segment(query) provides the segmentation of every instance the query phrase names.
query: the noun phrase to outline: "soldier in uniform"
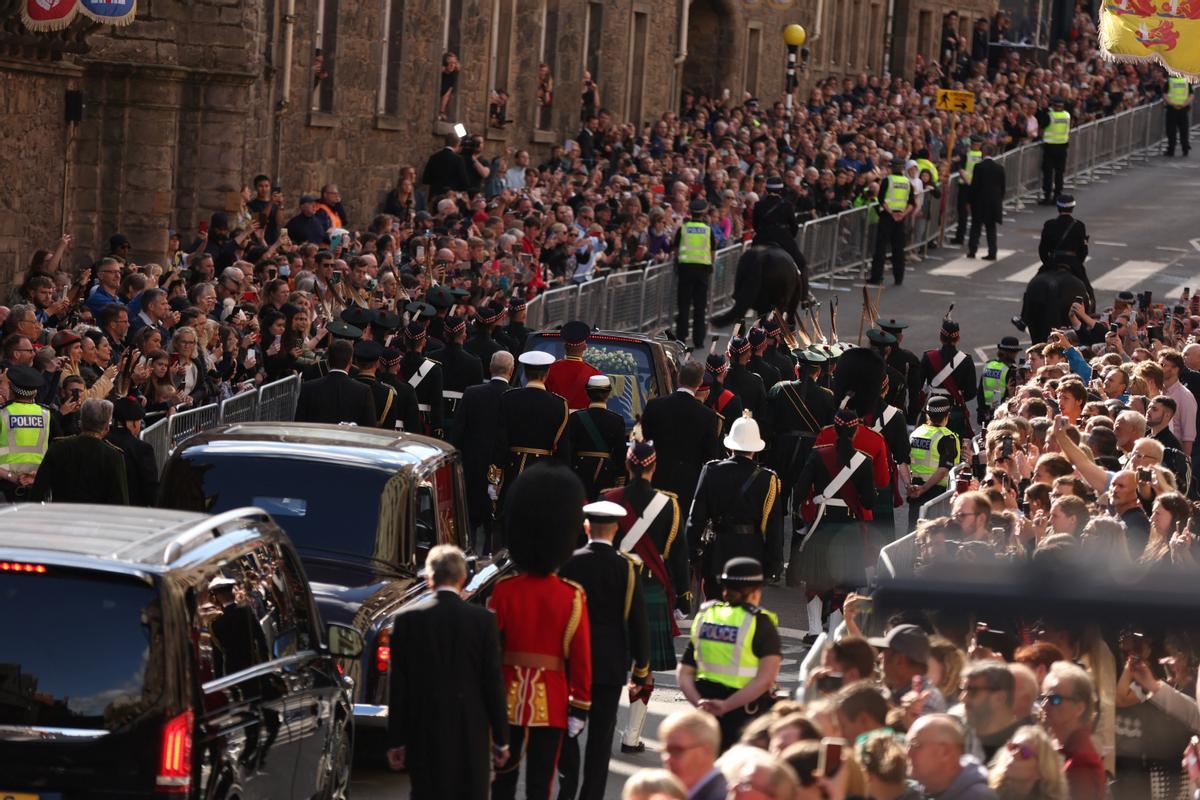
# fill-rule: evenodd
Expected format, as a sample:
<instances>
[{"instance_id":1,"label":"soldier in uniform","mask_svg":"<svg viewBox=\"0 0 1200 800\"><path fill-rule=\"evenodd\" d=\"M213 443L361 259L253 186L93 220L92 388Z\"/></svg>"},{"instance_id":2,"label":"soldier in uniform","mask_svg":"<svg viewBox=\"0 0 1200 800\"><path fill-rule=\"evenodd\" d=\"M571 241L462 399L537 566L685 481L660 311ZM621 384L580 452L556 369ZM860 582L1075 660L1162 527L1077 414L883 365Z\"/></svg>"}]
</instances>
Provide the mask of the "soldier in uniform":
<instances>
[{"instance_id":1,"label":"soldier in uniform","mask_svg":"<svg viewBox=\"0 0 1200 800\"><path fill-rule=\"evenodd\" d=\"M750 344L752 352L749 362L749 369L761 379L765 390L770 390L775 384L784 379L779 369L764 358L769 342L765 329L758 327L753 327L749 332L747 338ZM786 378L790 381L794 370L789 370Z\"/></svg>"},{"instance_id":2,"label":"soldier in uniform","mask_svg":"<svg viewBox=\"0 0 1200 800\"><path fill-rule=\"evenodd\" d=\"M440 438L444 438L443 376L440 364L422 353L426 342L426 323L416 320L406 325L404 339L406 351L401 360L400 375L415 391L422 420L420 432Z\"/></svg>"},{"instance_id":3,"label":"soldier in uniform","mask_svg":"<svg viewBox=\"0 0 1200 800\"><path fill-rule=\"evenodd\" d=\"M443 396L445 412L448 428L452 426L457 403L462 399L465 388L482 383L484 379L484 368L479 358L463 349L466 333L465 319L451 314L445 318L443 325L446 341L443 348L439 353L443 375Z\"/></svg>"},{"instance_id":4,"label":"soldier in uniform","mask_svg":"<svg viewBox=\"0 0 1200 800\"><path fill-rule=\"evenodd\" d=\"M720 567L730 558L745 556L754 558L764 565L767 574L772 581L782 572L782 505L779 501L780 485L776 472L755 463L755 455L765 448L757 422L748 415L736 419L724 443L731 456L723 460L709 462L701 472L687 521L687 540L693 563L699 563L704 594L708 599L719 596L718 576Z\"/></svg>"},{"instance_id":5,"label":"soldier in uniform","mask_svg":"<svg viewBox=\"0 0 1200 800\"><path fill-rule=\"evenodd\" d=\"M727 436L734 420L742 416L743 407L740 398L732 391L724 386L724 382L728 367L725 357L718 353L711 353L706 359L704 383L708 388L708 395L703 401L705 405L717 413L722 422L721 433Z\"/></svg>"},{"instance_id":6,"label":"soldier in uniform","mask_svg":"<svg viewBox=\"0 0 1200 800\"><path fill-rule=\"evenodd\" d=\"M781 380L793 380L797 363L794 357L781 344L783 340L783 329L779 322L774 319L769 318L762 324L767 337L768 343L762 355L763 360L777 369Z\"/></svg>"},{"instance_id":7,"label":"soldier in uniform","mask_svg":"<svg viewBox=\"0 0 1200 800\"><path fill-rule=\"evenodd\" d=\"M975 364L968 354L959 350L957 346L960 339L960 325L947 317L942 324L940 335L941 348L924 352L921 362L921 374L924 399L936 394L946 394L951 400L949 426L961 438L965 439L973 436L967 403L975 397L977 386Z\"/></svg>"},{"instance_id":8,"label":"soldier in uniform","mask_svg":"<svg viewBox=\"0 0 1200 800\"><path fill-rule=\"evenodd\" d=\"M327 325L327 330L330 336L328 343L338 339L342 339L355 342L362 338L364 332L359 328L339 320L334 320ZM313 363L305 367L302 373L302 381L308 381L323 377L328 374L329 370L326 346L326 354L322 354L320 358Z\"/></svg>"},{"instance_id":9,"label":"soldier in uniform","mask_svg":"<svg viewBox=\"0 0 1200 800\"><path fill-rule=\"evenodd\" d=\"M620 415L607 409L607 404L612 388L610 377L601 374L589 377L586 390L590 402L587 408L570 413L567 434L573 456L573 468L585 487L585 494L590 499L598 497L601 492L615 486L622 477L621 462L625 449L625 422Z\"/></svg>"},{"instance_id":10,"label":"soldier in uniform","mask_svg":"<svg viewBox=\"0 0 1200 800\"><path fill-rule=\"evenodd\" d=\"M386 344L393 337L402 323L399 315L386 309L377 309L372 311L367 326L370 333L369 338L377 342L382 346Z\"/></svg>"},{"instance_id":11,"label":"soldier in uniform","mask_svg":"<svg viewBox=\"0 0 1200 800\"><path fill-rule=\"evenodd\" d=\"M36 403L35 398L44 385L42 375L38 370L25 366L11 366L5 374L8 380L10 399L0 410L0 491L10 503L26 498L47 451L52 434L50 410Z\"/></svg>"},{"instance_id":12,"label":"soldier in uniform","mask_svg":"<svg viewBox=\"0 0 1200 800\"><path fill-rule=\"evenodd\" d=\"M791 256L802 275L807 275L806 262L796 240L799 230L799 225L793 203L784 194L784 182L780 176L771 176L766 181L766 194L755 206L753 212L753 229L755 233L752 245L768 245L778 247L784 250ZM802 300L807 300L807 282L801 294Z\"/></svg>"},{"instance_id":13,"label":"soldier in uniform","mask_svg":"<svg viewBox=\"0 0 1200 800\"><path fill-rule=\"evenodd\" d=\"M674 670L677 665L673 639L678 633L673 610L677 609L686 614L691 614L690 575L679 500L673 492L652 488L657 456L653 443L635 439L630 444L625 460L628 480L625 486L606 491L601 497L621 506L625 513L620 522L619 548L637 557L649 633L649 667L651 671ZM653 684L645 683L631 696L629 722L622 739L622 753L643 752L646 745L640 740Z\"/></svg>"},{"instance_id":14,"label":"soldier in uniform","mask_svg":"<svg viewBox=\"0 0 1200 800\"><path fill-rule=\"evenodd\" d=\"M959 437L947 426L952 406L951 401L944 395L933 395L926 406L927 422L914 430L910 438L911 454L911 484L908 490L909 516L910 529L916 527L920 507L926 502L949 488L948 476L950 471L960 459L961 449Z\"/></svg>"},{"instance_id":15,"label":"soldier in uniform","mask_svg":"<svg viewBox=\"0 0 1200 800\"><path fill-rule=\"evenodd\" d=\"M509 352L518 354L524 350L530 331L525 324L527 317L527 301L520 297L511 297L508 302L508 322L501 330L505 339L501 340L498 333L497 337Z\"/></svg>"},{"instance_id":16,"label":"soldier in uniform","mask_svg":"<svg viewBox=\"0 0 1200 800\"><path fill-rule=\"evenodd\" d=\"M889 390L893 372L890 368L884 381L879 404L863 421L873 431L882 437L886 445L889 480L887 485L877 489L872 524L883 536L887 544L896 539L894 509L901 504L900 487L908 487L910 480L909 466L910 454L907 423L903 410L891 400L893 393ZM890 334L882 334L890 339ZM883 332L871 331L876 334Z\"/></svg>"},{"instance_id":17,"label":"soldier in uniform","mask_svg":"<svg viewBox=\"0 0 1200 800\"><path fill-rule=\"evenodd\" d=\"M398 427L406 431L418 433L422 432L421 416L416 391L408 382L401 379L399 373L403 355L402 351L390 346L382 350L375 378L380 382L396 390L397 421Z\"/></svg>"},{"instance_id":18,"label":"soldier in uniform","mask_svg":"<svg viewBox=\"0 0 1200 800\"><path fill-rule=\"evenodd\" d=\"M463 349L475 356L479 359L481 364L490 362L492 356L495 352L505 349L494 339L493 334L504 313L504 307L498 304L490 304L476 309L474 332L464 343Z\"/></svg>"},{"instance_id":19,"label":"soldier in uniform","mask_svg":"<svg viewBox=\"0 0 1200 800\"><path fill-rule=\"evenodd\" d=\"M428 322L427 334L431 351L441 349L446 343L448 339L445 329L445 321L454 304L454 297L446 286L439 284L430 287L425 293L423 301L433 308L433 313Z\"/></svg>"},{"instance_id":20,"label":"soldier in uniform","mask_svg":"<svg viewBox=\"0 0 1200 800\"><path fill-rule=\"evenodd\" d=\"M832 393L815 382L825 358L818 350L800 349L795 352L800 360L797 380L780 381L768 392L768 411L774 438L772 453L772 466L781 478L783 493L780 502L789 509L792 488L818 433L832 421L836 406Z\"/></svg>"},{"instance_id":21,"label":"soldier in uniform","mask_svg":"<svg viewBox=\"0 0 1200 800\"><path fill-rule=\"evenodd\" d=\"M590 330L586 323L578 321L570 321L561 326L560 335L564 343L565 357L552 365L546 377L546 386L548 390L566 398L572 411L588 407L589 402L586 389L589 378L602 373L584 360L583 355L586 349Z\"/></svg>"},{"instance_id":22,"label":"soldier in uniform","mask_svg":"<svg viewBox=\"0 0 1200 800\"><path fill-rule=\"evenodd\" d=\"M888 332L878 329L871 329L866 333L871 347L878 352L885 361L887 372L887 378L885 384L887 388L887 393L884 398L884 403L902 409L907 408L907 384L905 376L892 365L890 357L893 349L898 345L897 339Z\"/></svg>"},{"instance_id":23,"label":"soldier in uniform","mask_svg":"<svg viewBox=\"0 0 1200 800\"><path fill-rule=\"evenodd\" d=\"M557 464L536 464L511 485L503 523L511 557L519 571L496 582L487 606L494 612L501 639L503 672L507 701L511 755L497 770L492 787L493 800L514 800L521 763L525 762L526 797L549 798L564 737L576 738L584 727L591 704L592 664L590 619L585 591L579 584L561 578L555 573L569 557L583 524L584 492L573 472Z\"/></svg>"},{"instance_id":24,"label":"soldier in uniform","mask_svg":"<svg viewBox=\"0 0 1200 800\"><path fill-rule=\"evenodd\" d=\"M370 387L374 400L377 417L376 426L388 430L395 430L398 426L398 407L396 390L391 386L378 380L376 374L383 348L379 342L371 340L365 340L355 343L354 350L355 380ZM419 416L414 422L419 423Z\"/></svg>"},{"instance_id":25,"label":"soldier in uniform","mask_svg":"<svg viewBox=\"0 0 1200 800\"><path fill-rule=\"evenodd\" d=\"M1086 271L1085 262L1088 255L1088 236L1085 223L1072 216L1077 202L1072 195L1060 195L1056 200L1058 214L1044 223L1038 247L1040 259L1048 267L1060 263L1067 264L1072 274L1085 285L1087 293L1085 304L1089 310L1095 310L1095 295Z\"/></svg>"},{"instance_id":26,"label":"soldier in uniform","mask_svg":"<svg viewBox=\"0 0 1200 800\"><path fill-rule=\"evenodd\" d=\"M527 381L526 387L515 388L501 395L499 402L499 430L493 462L494 468L489 477L500 482L499 493L511 485L526 468L542 460L553 459L566 466L571 465L571 447L569 438L564 436L568 421L569 411L565 399L546 390L544 380L547 370L554 360L550 354L543 351L533 350L521 354L519 361L524 370Z\"/></svg>"},{"instance_id":27,"label":"soldier in uniform","mask_svg":"<svg viewBox=\"0 0 1200 800\"><path fill-rule=\"evenodd\" d=\"M1015 368L1017 356L1023 349L1017 338L1013 336L1006 336L997 344L997 356L985 364L978 388L978 409L977 420L984 429L992 419L996 408L1008 398L1009 385L1016 379Z\"/></svg>"},{"instance_id":28,"label":"soldier in uniform","mask_svg":"<svg viewBox=\"0 0 1200 800\"><path fill-rule=\"evenodd\" d=\"M628 684L653 687L653 677L649 664L649 634L639 570L641 561L617 548L615 538L626 509L615 502L599 501L583 506L588 543L577 550L558 572L561 577L581 586L585 592L591 637L592 670L591 707L588 716L588 735L579 800L602 800L606 786L621 694ZM577 739L571 738L564 742L559 768L561 799L575 798L579 780L580 753Z\"/></svg>"},{"instance_id":29,"label":"soldier in uniform","mask_svg":"<svg viewBox=\"0 0 1200 800\"><path fill-rule=\"evenodd\" d=\"M915 353L902 347L904 334L907 324L895 319L881 320L877 323L879 328L894 337L896 341L887 358L887 364L903 377L905 387L906 405L901 407L909 424L914 424L920 411L921 363L920 359Z\"/></svg>"},{"instance_id":30,"label":"soldier in uniform","mask_svg":"<svg viewBox=\"0 0 1200 800\"><path fill-rule=\"evenodd\" d=\"M746 723L771 709L770 692L783 662L777 615L760 607L763 587L769 576L761 563L753 558L739 557L728 560L721 571L722 599L705 603L693 622L688 643L677 671L678 685L691 705L717 716L721 731L721 749L727 749L737 741Z\"/></svg>"},{"instance_id":31,"label":"soldier in uniform","mask_svg":"<svg viewBox=\"0 0 1200 800\"><path fill-rule=\"evenodd\" d=\"M769 435L769 430L765 425L766 388L761 378L750 370L751 345L745 337L735 336L730 341L729 347L731 364L724 380L725 386L739 397L744 410L749 411L754 418L759 421L759 426L765 434Z\"/></svg>"}]
</instances>

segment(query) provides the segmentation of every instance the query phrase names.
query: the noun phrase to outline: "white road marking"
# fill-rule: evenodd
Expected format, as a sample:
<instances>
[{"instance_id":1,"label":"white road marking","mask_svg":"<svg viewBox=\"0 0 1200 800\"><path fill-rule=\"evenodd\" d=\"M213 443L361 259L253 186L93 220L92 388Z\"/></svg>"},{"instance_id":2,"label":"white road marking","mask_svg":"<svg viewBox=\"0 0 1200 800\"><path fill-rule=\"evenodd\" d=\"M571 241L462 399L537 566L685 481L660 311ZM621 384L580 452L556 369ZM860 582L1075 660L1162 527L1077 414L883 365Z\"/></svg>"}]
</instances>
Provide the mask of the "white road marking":
<instances>
[{"instance_id":1,"label":"white road marking","mask_svg":"<svg viewBox=\"0 0 1200 800\"><path fill-rule=\"evenodd\" d=\"M988 296L987 299L995 301L1009 302L1018 303L1022 302L1021 298L1017 298L994 296Z\"/></svg>"},{"instance_id":2,"label":"white road marking","mask_svg":"<svg viewBox=\"0 0 1200 800\"><path fill-rule=\"evenodd\" d=\"M1101 246L1128 247L1127 243L1118 242L1102 241L1096 240L1093 244Z\"/></svg>"},{"instance_id":3,"label":"white road marking","mask_svg":"<svg viewBox=\"0 0 1200 800\"><path fill-rule=\"evenodd\" d=\"M941 266L929 271L930 275L957 277L967 277L989 266L994 261L986 261L979 258L969 258L965 256L960 256L949 261ZM1015 250L999 249L997 261L1004 259L1014 254Z\"/></svg>"},{"instance_id":4,"label":"white road marking","mask_svg":"<svg viewBox=\"0 0 1200 800\"><path fill-rule=\"evenodd\" d=\"M1130 289L1139 285L1144 281L1167 266L1166 262L1161 262L1137 260L1126 260L1115 268L1092 280L1093 288L1097 290L1117 290Z\"/></svg>"},{"instance_id":5,"label":"white road marking","mask_svg":"<svg viewBox=\"0 0 1200 800\"><path fill-rule=\"evenodd\" d=\"M1042 266L1041 262L1037 262L1028 267L1017 272L1003 279L1005 281L1025 284L1031 280Z\"/></svg>"},{"instance_id":6,"label":"white road marking","mask_svg":"<svg viewBox=\"0 0 1200 800\"><path fill-rule=\"evenodd\" d=\"M1182 253L1187 253L1192 252L1184 248L1175 247L1167 246L1155 246L1156 251L1157 250Z\"/></svg>"},{"instance_id":7,"label":"white road marking","mask_svg":"<svg viewBox=\"0 0 1200 800\"><path fill-rule=\"evenodd\" d=\"M946 290L924 289L918 290L923 293L935 294L938 295L953 296L957 294L956 292Z\"/></svg>"},{"instance_id":8,"label":"white road marking","mask_svg":"<svg viewBox=\"0 0 1200 800\"><path fill-rule=\"evenodd\" d=\"M1195 238L1188 241L1195 250L1200 251L1200 238Z\"/></svg>"}]
</instances>

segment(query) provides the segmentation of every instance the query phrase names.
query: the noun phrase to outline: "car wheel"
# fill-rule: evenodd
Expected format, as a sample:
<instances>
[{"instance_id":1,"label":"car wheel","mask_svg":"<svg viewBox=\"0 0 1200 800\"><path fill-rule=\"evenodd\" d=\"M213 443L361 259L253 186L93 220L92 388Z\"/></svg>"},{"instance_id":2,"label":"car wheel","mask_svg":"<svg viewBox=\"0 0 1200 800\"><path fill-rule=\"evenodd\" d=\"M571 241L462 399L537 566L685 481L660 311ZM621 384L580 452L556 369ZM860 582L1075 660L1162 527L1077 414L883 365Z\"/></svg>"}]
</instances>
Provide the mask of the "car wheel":
<instances>
[{"instance_id":1,"label":"car wheel","mask_svg":"<svg viewBox=\"0 0 1200 800\"><path fill-rule=\"evenodd\" d=\"M349 794L351 767L352 742L349 730L349 723L346 718L342 717L337 719L323 758L323 790L320 796L321 800L345 800Z\"/></svg>"}]
</instances>

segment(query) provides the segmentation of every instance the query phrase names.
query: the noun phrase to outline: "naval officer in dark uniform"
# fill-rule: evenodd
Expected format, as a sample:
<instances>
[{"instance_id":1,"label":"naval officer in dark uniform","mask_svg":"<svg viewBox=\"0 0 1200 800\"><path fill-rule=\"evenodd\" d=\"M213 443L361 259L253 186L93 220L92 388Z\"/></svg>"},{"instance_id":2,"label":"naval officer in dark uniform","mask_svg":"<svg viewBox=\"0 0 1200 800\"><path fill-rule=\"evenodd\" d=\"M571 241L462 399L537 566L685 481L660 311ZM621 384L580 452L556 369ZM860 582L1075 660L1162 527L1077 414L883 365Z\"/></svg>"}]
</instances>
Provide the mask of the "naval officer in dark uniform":
<instances>
[{"instance_id":1,"label":"naval officer in dark uniform","mask_svg":"<svg viewBox=\"0 0 1200 800\"><path fill-rule=\"evenodd\" d=\"M800 362L798 379L778 382L768 393L768 412L774 437L771 464L781 479L783 494L779 501L787 508L788 498L801 468L806 461L818 433L833 420L836 404L832 391L817 384L816 379L826 358L820 352L810 349L796 350Z\"/></svg>"},{"instance_id":2,"label":"naval officer in dark uniform","mask_svg":"<svg viewBox=\"0 0 1200 800\"><path fill-rule=\"evenodd\" d=\"M396 390L391 386L378 380L376 374L383 348L379 342L372 340L362 340L355 343L353 357L355 370L354 379L358 382L367 385L371 390L375 405L376 427L391 430L396 430L399 410Z\"/></svg>"},{"instance_id":3,"label":"naval officer in dark uniform","mask_svg":"<svg viewBox=\"0 0 1200 800\"><path fill-rule=\"evenodd\" d=\"M894 319L878 319L877 324L880 329L894 337L896 341L887 357L887 364L902 376L906 389L906 404L901 407L909 424L915 424L921 411L920 402L920 393L922 384L920 370L921 359L913 352L902 347L903 338L907 323Z\"/></svg>"},{"instance_id":4,"label":"naval officer in dark uniform","mask_svg":"<svg viewBox=\"0 0 1200 800\"><path fill-rule=\"evenodd\" d=\"M467 388L482 383L484 379L484 371L483 364L477 356L464 350L463 346L466 336L466 325L464 319L454 315L446 316L443 324L446 341L439 355L443 376L443 398L447 428L452 428L457 406Z\"/></svg>"},{"instance_id":5,"label":"naval officer in dark uniform","mask_svg":"<svg viewBox=\"0 0 1200 800\"><path fill-rule=\"evenodd\" d=\"M567 425L569 412L565 398L545 390L544 377L555 358L545 351L532 350L521 355L519 360L527 380L527 386L513 389L502 394L499 399L499 429L492 463L499 469L499 475L492 471L488 478L499 477L500 483L499 492L511 485L526 468L540 461L553 459L569 467L572 455L569 438L564 435Z\"/></svg>"},{"instance_id":6,"label":"naval officer in dark uniform","mask_svg":"<svg viewBox=\"0 0 1200 800\"><path fill-rule=\"evenodd\" d=\"M754 456L765 448L757 422L748 415L735 421L723 444L731 455L724 460L709 462L701 472L687 522L687 540L693 563L699 560L704 592L707 598L720 597L720 589L717 579L721 568L729 559L743 556L758 559L772 581L781 573L783 565L782 544L782 505L779 501L780 482L775 472L756 463ZM711 523L711 536L707 533Z\"/></svg>"},{"instance_id":7,"label":"naval officer in dark uniform","mask_svg":"<svg viewBox=\"0 0 1200 800\"><path fill-rule=\"evenodd\" d=\"M1073 216L1076 203L1074 197L1069 195L1061 195L1056 200L1058 215L1044 223L1038 248L1040 257L1044 265L1050 266L1057 262L1069 265L1071 273L1083 283L1087 291L1087 309L1094 311L1096 307L1094 291L1086 273L1085 262L1088 255L1088 236L1085 224Z\"/></svg>"},{"instance_id":8,"label":"naval officer in dark uniform","mask_svg":"<svg viewBox=\"0 0 1200 800\"><path fill-rule=\"evenodd\" d=\"M572 468L583 483L587 498L594 499L603 491L616 486L623 477L623 459L626 447L625 422L621 416L606 407L612 388L611 379L606 375L594 375L587 380L586 390L590 405L585 408L571 413L568 423L567 433L573 458Z\"/></svg>"},{"instance_id":9,"label":"naval officer in dark uniform","mask_svg":"<svg viewBox=\"0 0 1200 800\"><path fill-rule=\"evenodd\" d=\"M579 800L602 800L605 791L621 693L628 685L652 684L653 676L649 668L649 633L639 572L639 563L631 556L618 550L614 539L627 512L622 505L607 500L583 506L588 543L574 553L559 571L559 577L582 586L585 592L591 637L592 675L591 706L588 716L588 735ZM559 800L573 800L578 785L580 755L577 737L564 740L558 768L560 783Z\"/></svg>"}]
</instances>

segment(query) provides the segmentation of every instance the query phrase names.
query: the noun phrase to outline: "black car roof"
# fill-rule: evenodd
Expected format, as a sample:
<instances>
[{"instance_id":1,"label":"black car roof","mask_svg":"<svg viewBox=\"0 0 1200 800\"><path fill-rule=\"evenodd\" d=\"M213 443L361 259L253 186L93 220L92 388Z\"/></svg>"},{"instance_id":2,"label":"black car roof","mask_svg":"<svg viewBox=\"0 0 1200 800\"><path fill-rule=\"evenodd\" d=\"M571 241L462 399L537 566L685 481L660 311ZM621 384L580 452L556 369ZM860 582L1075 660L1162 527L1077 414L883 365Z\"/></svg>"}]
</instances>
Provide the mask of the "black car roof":
<instances>
[{"instance_id":1,"label":"black car roof","mask_svg":"<svg viewBox=\"0 0 1200 800\"><path fill-rule=\"evenodd\" d=\"M240 455L258 457L273 457L338 463L342 465L393 470L410 469L455 452L455 448L447 443L430 437L375 428L311 423L283 422L247 422L220 426L208 430L187 439L178 450L190 454Z\"/></svg>"},{"instance_id":2,"label":"black car roof","mask_svg":"<svg viewBox=\"0 0 1200 800\"><path fill-rule=\"evenodd\" d=\"M47 504L28 503L0 507L0 560L35 563L43 561L122 572L157 573L168 571L177 559L201 541L210 540L224 527L269 518L259 509L240 509L213 516L199 513L152 508L61 503Z\"/></svg>"},{"instance_id":3,"label":"black car roof","mask_svg":"<svg viewBox=\"0 0 1200 800\"><path fill-rule=\"evenodd\" d=\"M589 333L589 339L621 341L632 343L657 344L661 345L665 344L664 340L658 338L654 335L634 332L602 330L595 330ZM561 332L558 328L540 330L533 333L530 338L537 336L551 338L561 338Z\"/></svg>"}]
</instances>

